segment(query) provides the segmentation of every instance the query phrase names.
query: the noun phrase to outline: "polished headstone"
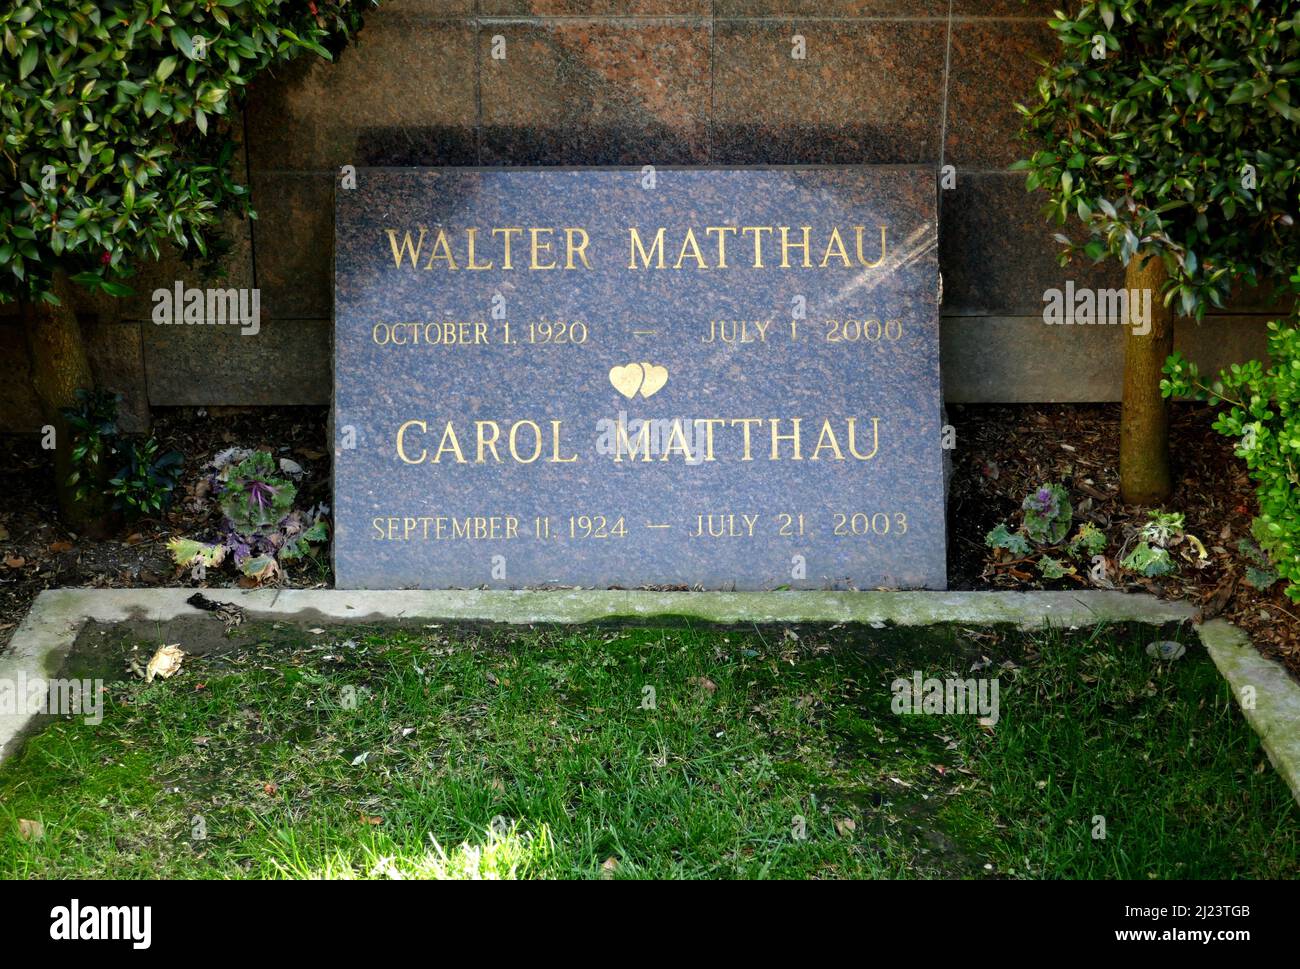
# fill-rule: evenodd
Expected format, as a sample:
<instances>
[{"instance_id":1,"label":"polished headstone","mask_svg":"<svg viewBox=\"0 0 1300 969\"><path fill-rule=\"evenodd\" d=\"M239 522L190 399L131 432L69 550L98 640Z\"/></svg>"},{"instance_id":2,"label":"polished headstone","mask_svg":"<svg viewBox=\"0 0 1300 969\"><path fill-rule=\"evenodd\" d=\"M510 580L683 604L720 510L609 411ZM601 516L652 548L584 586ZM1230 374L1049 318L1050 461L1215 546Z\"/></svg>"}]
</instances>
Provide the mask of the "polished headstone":
<instances>
[{"instance_id":1,"label":"polished headstone","mask_svg":"<svg viewBox=\"0 0 1300 969\"><path fill-rule=\"evenodd\" d=\"M335 323L335 571L340 588L477 587L942 588L946 582L934 175L924 168L821 168L600 170L363 169L336 190Z\"/></svg>"}]
</instances>

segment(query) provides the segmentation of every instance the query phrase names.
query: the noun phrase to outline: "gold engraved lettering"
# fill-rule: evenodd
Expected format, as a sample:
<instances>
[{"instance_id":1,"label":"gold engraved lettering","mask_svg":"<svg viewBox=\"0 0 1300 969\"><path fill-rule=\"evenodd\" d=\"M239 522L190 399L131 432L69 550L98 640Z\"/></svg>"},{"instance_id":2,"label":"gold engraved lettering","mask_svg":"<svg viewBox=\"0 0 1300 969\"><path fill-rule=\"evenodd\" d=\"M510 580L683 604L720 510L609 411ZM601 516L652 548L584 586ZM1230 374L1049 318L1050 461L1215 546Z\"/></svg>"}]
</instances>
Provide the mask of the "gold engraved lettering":
<instances>
[{"instance_id":1,"label":"gold engraved lettering","mask_svg":"<svg viewBox=\"0 0 1300 969\"><path fill-rule=\"evenodd\" d=\"M664 239L665 229L661 227L655 235L650 251L647 253L638 231L636 227L629 227L631 253L628 268L637 269L637 255L639 251L642 261L642 268L650 268L652 258L657 257L657 263L656 268L662 269L665 265L664 258Z\"/></svg>"}]
</instances>

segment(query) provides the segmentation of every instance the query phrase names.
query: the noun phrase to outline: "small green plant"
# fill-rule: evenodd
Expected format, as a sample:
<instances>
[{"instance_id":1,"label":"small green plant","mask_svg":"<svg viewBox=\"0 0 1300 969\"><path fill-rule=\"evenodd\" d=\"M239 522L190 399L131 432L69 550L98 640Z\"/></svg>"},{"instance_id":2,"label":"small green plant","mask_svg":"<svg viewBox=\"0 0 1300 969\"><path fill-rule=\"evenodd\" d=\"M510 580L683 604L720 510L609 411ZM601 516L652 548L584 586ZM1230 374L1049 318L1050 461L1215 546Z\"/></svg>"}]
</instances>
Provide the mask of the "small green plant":
<instances>
[{"instance_id":1,"label":"small green plant","mask_svg":"<svg viewBox=\"0 0 1300 969\"><path fill-rule=\"evenodd\" d=\"M108 481L108 493L113 496L115 509L121 511L130 519L162 514L169 508L183 465L183 454L174 450L160 454L158 441L152 437L134 442L120 451L126 463L113 479Z\"/></svg>"},{"instance_id":2,"label":"small green plant","mask_svg":"<svg viewBox=\"0 0 1300 969\"><path fill-rule=\"evenodd\" d=\"M1243 538L1238 543L1238 552L1251 564L1247 566L1245 578L1247 584L1258 590L1263 591L1273 586L1278 581L1279 576L1269 561L1267 556L1257 544L1249 539Z\"/></svg>"},{"instance_id":3,"label":"small green plant","mask_svg":"<svg viewBox=\"0 0 1300 969\"><path fill-rule=\"evenodd\" d=\"M169 506L184 458L177 450L159 454L159 443L153 437L126 442L121 438L117 421L121 395L109 391L77 389L77 406L63 410L63 414L74 436L72 453L73 469L67 480L79 502L90 502L124 515L129 521L150 515L161 515Z\"/></svg>"},{"instance_id":4,"label":"small green plant","mask_svg":"<svg viewBox=\"0 0 1300 969\"><path fill-rule=\"evenodd\" d=\"M1045 555L1035 564L1044 579L1058 579L1068 575L1076 574L1076 570L1073 566L1069 566L1050 556Z\"/></svg>"},{"instance_id":5,"label":"small green plant","mask_svg":"<svg viewBox=\"0 0 1300 969\"><path fill-rule=\"evenodd\" d=\"M1181 513L1166 513L1158 511L1148 513L1148 520L1140 529L1139 534L1142 540L1161 547L1165 547L1178 536L1184 533L1185 515Z\"/></svg>"},{"instance_id":6,"label":"small green plant","mask_svg":"<svg viewBox=\"0 0 1300 969\"><path fill-rule=\"evenodd\" d=\"M1107 542L1105 534L1090 522L1086 522L1081 525L1076 534L1071 540L1068 547L1071 558L1084 554L1090 557L1102 553L1105 549Z\"/></svg>"},{"instance_id":7,"label":"small green plant","mask_svg":"<svg viewBox=\"0 0 1300 969\"><path fill-rule=\"evenodd\" d=\"M1166 362L1162 391L1166 397L1183 396L1207 401L1219 408L1213 427L1222 435L1236 440L1235 454L1244 461L1255 486L1259 509L1251 531L1272 570L1287 582L1286 595L1300 602L1300 330L1291 322L1269 322L1268 362L1255 361L1231 366L1212 383L1203 378L1196 365L1177 353ZM1300 271L1291 279L1300 287Z\"/></svg>"},{"instance_id":8,"label":"small green plant","mask_svg":"<svg viewBox=\"0 0 1300 969\"><path fill-rule=\"evenodd\" d=\"M72 471L65 482L74 488L77 501L88 501L102 489L118 433L117 418L121 395L108 391L80 388L75 391L76 404L62 411L73 434Z\"/></svg>"},{"instance_id":9,"label":"small green plant","mask_svg":"<svg viewBox=\"0 0 1300 969\"><path fill-rule=\"evenodd\" d=\"M986 544L991 548L1005 550L1018 557L1027 556L1030 552L1030 545L1024 535L1019 532L1011 532L1005 522L996 526L986 537Z\"/></svg>"},{"instance_id":10,"label":"small green plant","mask_svg":"<svg viewBox=\"0 0 1300 969\"><path fill-rule=\"evenodd\" d=\"M1160 546L1153 546L1146 541L1140 541L1135 547L1120 559L1120 566L1145 577L1158 577L1174 571L1175 566L1167 549Z\"/></svg>"},{"instance_id":11,"label":"small green plant","mask_svg":"<svg viewBox=\"0 0 1300 969\"><path fill-rule=\"evenodd\" d=\"M1185 531L1185 514L1155 510L1148 512L1146 521L1131 534L1130 541L1136 542L1131 549L1121 554L1119 563L1121 567L1140 576L1151 578L1173 573L1177 568L1177 563L1170 550L1185 543L1186 548L1193 550L1193 560L1204 561L1207 557L1202 543L1193 535Z\"/></svg>"}]
</instances>

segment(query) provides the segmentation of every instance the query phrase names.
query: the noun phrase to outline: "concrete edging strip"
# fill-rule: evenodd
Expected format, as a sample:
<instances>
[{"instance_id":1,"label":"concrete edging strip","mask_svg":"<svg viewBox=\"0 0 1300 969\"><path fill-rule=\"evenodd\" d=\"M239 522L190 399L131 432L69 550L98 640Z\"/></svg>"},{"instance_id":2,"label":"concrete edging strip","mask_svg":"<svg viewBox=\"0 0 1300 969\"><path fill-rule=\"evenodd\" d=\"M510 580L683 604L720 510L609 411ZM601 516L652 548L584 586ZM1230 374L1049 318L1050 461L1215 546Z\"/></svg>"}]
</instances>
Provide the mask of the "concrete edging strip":
<instances>
[{"instance_id":1,"label":"concrete edging strip","mask_svg":"<svg viewBox=\"0 0 1300 969\"><path fill-rule=\"evenodd\" d=\"M565 624L612 620L645 620L657 617L729 624L832 623L914 626L942 623L1014 625L1024 629L1085 626L1101 622L1134 622L1153 625L1191 620L1195 611L1189 604L1117 592L675 592L584 590L507 591L471 590L418 591L204 589L207 598L240 605L252 618L313 623L454 620L528 624ZM42 591L0 658L0 682L54 675L86 622L163 621L199 615L186 601L194 589L70 589ZM1244 634L1221 619L1199 626L1199 636L1241 705L1244 687L1254 687L1254 708L1242 710L1262 740L1271 759L1300 802L1300 688L1283 667L1259 654ZM0 762L13 753L32 715L0 711Z\"/></svg>"},{"instance_id":2,"label":"concrete edging strip","mask_svg":"<svg viewBox=\"0 0 1300 969\"><path fill-rule=\"evenodd\" d=\"M1223 620L1214 620L1201 625L1198 636L1221 673L1231 686L1233 695L1247 720L1259 736L1272 764L1290 786L1296 798L1300 803L1300 686L1280 664L1262 655L1243 631Z\"/></svg>"}]
</instances>

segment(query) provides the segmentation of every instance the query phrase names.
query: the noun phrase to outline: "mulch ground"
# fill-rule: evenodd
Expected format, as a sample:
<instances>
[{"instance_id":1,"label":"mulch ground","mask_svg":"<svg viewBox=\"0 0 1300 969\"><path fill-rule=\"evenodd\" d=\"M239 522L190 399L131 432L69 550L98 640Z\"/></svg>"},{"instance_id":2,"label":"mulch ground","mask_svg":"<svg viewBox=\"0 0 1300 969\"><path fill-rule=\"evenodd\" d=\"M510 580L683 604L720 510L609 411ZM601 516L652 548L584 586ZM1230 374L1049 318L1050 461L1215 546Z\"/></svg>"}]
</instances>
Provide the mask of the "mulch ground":
<instances>
[{"instance_id":1,"label":"mulch ground","mask_svg":"<svg viewBox=\"0 0 1300 969\"><path fill-rule=\"evenodd\" d=\"M1211 429L1212 411L1200 406L1180 403L1172 411L1171 448L1176 489L1163 510L1184 513L1186 531L1201 540L1208 555L1200 569L1185 564L1173 575L1125 583L1120 580L1113 557L1128 532L1146 521L1146 509L1123 504L1118 491L1119 405L986 405L949 408L949 419L958 430L948 512L950 588L959 589L1049 589L1098 588L1087 569L1054 581L1042 580L1035 570L997 565L983 538L999 523L1019 524L1022 499L1042 484L1065 482L1075 503L1076 522L1086 518L1108 535L1107 587L1149 592L1162 598L1187 600L1197 605L1202 619L1223 617L1247 631L1264 654L1278 658L1300 679L1300 606L1285 598L1281 581L1263 592L1243 581L1248 563L1238 551L1239 540L1248 539L1256 505L1253 486L1230 441Z\"/></svg>"},{"instance_id":2,"label":"mulch ground","mask_svg":"<svg viewBox=\"0 0 1300 969\"><path fill-rule=\"evenodd\" d=\"M213 454L232 446L265 448L304 467L297 506L330 501L325 408L282 408L177 408L155 411L154 432L166 449L176 448L186 456L183 488L165 521L145 521L126 527L116 539L95 542L61 528L55 509L51 465L36 436L0 435L0 649L4 646L39 590L60 586L127 587L194 585L187 571L174 566L164 544L172 537L209 535L216 526L214 503L195 500L192 493ZM1125 535L1145 520L1145 511L1120 502L1118 482L1119 409L1114 405L1019 405L950 407L949 420L958 428L948 511L950 588L957 589L1097 588L1089 570L1048 582L1031 569L996 563L983 537L1000 522L1018 525L1021 500L1043 483L1063 482L1069 487L1077 518L1090 520L1109 536L1108 556L1121 546ZM1237 550L1238 540L1249 537L1255 505L1252 485L1230 443L1212 430L1210 413L1192 404L1175 407L1172 440L1177 488L1164 510L1185 513L1187 531L1201 539L1209 556L1200 569L1184 567L1170 577L1121 583L1111 561L1106 586L1189 600L1208 618L1220 615L1247 630L1264 653L1279 658L1300 678L1300 607L1286 599L1279 583L1266 592L1254 589L1243 580L1247 564ZM287 568L281 584L296 587L328 587L330 574L320 563L305 562ZM207 584L238 584L234 573L222 573Z\"/></svg>"},{"instance_id":3,"label":"mulch ground","mask_svg":"<svg viewBox=\"0 0 1300 969\"><path fill-rule=\"evenodd\" d=\"M165 545L172 537L214 537L220 516L214 502L194 499L194 490L204 476L204 466L218 452L234 446L265 449L296 462L305 469L295 504L300 508L331 500L328 458L325 439L326 407L244 408L163 408L155 411L153 431L164 451L174 449L186 456L181 486L165 521L143 520L123 527L113 539L97 541L70 532L59 524L51 463L35 435L0 435L0 636L2 650L38 592L63 585L110 588L194 585L188 570L177 567ZM328 587L329 572L305 560L286 567L281 584L288 587ZM210 575L206 585L238 585L238 575L229 569Z\"/></svg>"}]
</instances>

